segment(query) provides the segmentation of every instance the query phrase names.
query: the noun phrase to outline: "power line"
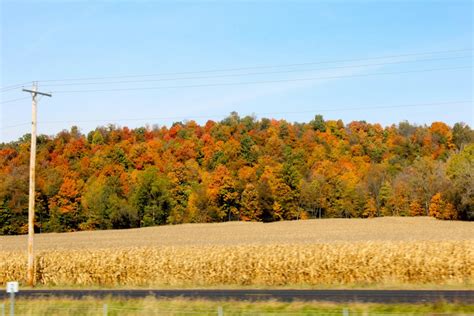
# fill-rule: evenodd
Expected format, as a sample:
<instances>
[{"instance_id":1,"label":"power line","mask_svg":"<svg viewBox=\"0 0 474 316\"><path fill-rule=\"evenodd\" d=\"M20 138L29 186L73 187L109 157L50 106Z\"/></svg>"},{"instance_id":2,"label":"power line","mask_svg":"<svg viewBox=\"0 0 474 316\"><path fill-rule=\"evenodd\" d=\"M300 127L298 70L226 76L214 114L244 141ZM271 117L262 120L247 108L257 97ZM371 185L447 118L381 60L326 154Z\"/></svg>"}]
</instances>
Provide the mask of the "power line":
<instances>
[{"instance_id":1,"label":"power line","mask_svg":"<svg viewBox=\"0 0 474 316\"><path fill-rule=\"evenodd\" d=\"M31 99L28 97L23 97L21 98L13 99L1 102L0 105L2 105L8 103L15 102L20 100Z\"/></svg>"},{"instance_id":2,"label":"power line","mask_svg":"<svg viewBox=\"0 0 474 316\"><path fill-rule=\"evenodd\" d=\"M112 76L107 76L79 78L48 79L46 80L37 80L35 81L46 82L71 81L79 81L96 80L125 78L158 76L169 75L180 75L189 74L206 73L217 72L236 71L254 69L279 68L284 67L294 67L299 66L320 64L349 62L369 60L373 60L403 57L430 55L447 53L451 53L472 51L474 49L458 49L454 50L434 51L428 52L414 53L410 53L394 55L390 55L367 58L363 58L347 59L300 63L284 64L274 65L254 66L248 67L226 68L194 71L161 73L149 74L120 75Z\"/></svg>"},{"instance_id":3,"label":"power line","mask_svg":"<svg viewBox=\"0 0 474 316\"><path fill-rule=\"evenodd\" d=\"M125 91L148 90L152 90L176 88L184 88L207 87L223 86L244 85L274 83L294 82L305 81L311 81L323 79L338 79L342 78L365 77L384 75L415 73L449 70L455 70L472 68L472 66L462 66L458 67L439 68L409 71L391 72L368 74L345 75L335 76L313 77L307 78L289 79L254 81L245 82L227 83L213 83L205 84L183 85L169 86L147 87L125 88L100 89L80 90L62 90L52 91L55 93L72 93L95 92L114 92Z\"/></svg>"},{"instance_id":4,"label":"power line","mask_svg":"<svg viewBox=\"0 0 474 316\"><path fill-rule=\"evenodd\" d=\"M424 103L418 104L408 104L385 106L373 106L351 107L338 108L322 109L315 110L295 111L273 112L268 112L252 113L259 116L264 115L269 115L292 114L297 114L312 113L320 111L322 112L341 111L351 111L355 110L376 109L396 108L405 107L413 107L436 106L452 104L459 104L470 103L473 101L452 101L448 102L443 102ZM183 116L177 116L173 117L160 117L125 119L117 119L112 121L134 121L157 120L166 120L181 119L185 119L190 118ZM216 117L225 117L229 115L227 114L225 115L216 115L194 116L192 117L197 119L201 118ZM105 120L99 120L94 120L68 121L65 122L85 123L88 122L100 122ZM57 123L61 123L65 121L42 121L43 124Z\"/></svg>"},{"instance_id":5,"label":"power line","mask_svg":"<svg viewBox=\"0 0 474 316\"><path fill-rule=\"evenodd\" d=\"M127 75L105 76L98 77L76 78L53 79L43 80L36 80L34 81L49 82L72 81L102 80L107 79L132 78L135 77L147 77L169 75L180 75L189 74L206 73L219 72L234 71L254 69L279 68L284 67L292 67L308 65L338 63L359 61L384 59L400 57L404 57L428 55L442 54L451 53L472 51L474 49L458 49L454 50L434 51L428 52L414 53L380 56L368 58L358 58L350 59L332 60L313 62L297 63L287 64L269 65L245 67L230 68L226 68L207 70L180 72L157 73L153 74ZM5 86L0 88L0 92L4 92L21 87L31 82L31 81L15 84Z\"/></svg>"},{"instance_id":6,"label":"power line","mask_svg":"<svg viewBox=\"0 0 474 316\"><path fill-rule=\"evenodd\" d=\"M10 129L13 128L23 126L29 125L32 123L30 122L26 122L24 123L20 123L13 125L5 126L0 128L0 130Z\"/></svg>"},{"instance_id":7,"label":"power line","mask_svg":"<svg viewBox=\"0 0 474 316\"><path fill-rule=\"evenodd\" d=\"M319 70L341 69L350 68L357 68L371 66L377 66L399 64L419 62L425 61L446 60L469 58L472 58L472 56L459 56L455 57L449 57L404 61L376 63L346 66L340 66L320 68L300 69L285 70L281 71L259 72L255 72L236 74L217 75L209 76L178 77L170 78L151 79L116 81L89 82L83 83L74 83L52 84L48 84L42 85L43 87L48 86L58 87L59 86L95 85L114 84L137 83L148 82L171 81L180 80L201 79L218 78L235 77L239 77L253 75L271 74L286 73L303 72Z\"/></svg>"},{"instance_id":8,"label":"power line","mask_svg":"<svg viewBox=\"0 0 474 316\"><path fill-rule=\"evenodd\" d=\"M0 92L5 92L16 89L23 87L26 84L30 82L26 82L26 83L17 84L15 85L11 85L0 88Z\"/></svg>"},{"instance_id":9,"label":"power line","mask_svg":"<svg viewBox=\"0 0 474 316\"><path fill-rule=\"evenodd\" d=\"M269 112L251 113L255 115L261 116L266 115L296 114L325 112L342 111L350 111L367 110L371 109L376 110L382 109L397 108L416 107L439 106L472 103L472 100L466 100L464 101L447 101L439 102L403 104L382 106L367 106L347 107L343 107L320 109L316 109L300 111ZM43 121L38 122L44 124L81 123L90 123L108 121L118 122L135 121L162 120L175 120L198 119L202 119L223 117L227 117L229 114L213 114L215 115L191 116L180 116L158 117L136 118L106 119L80 120ZM32 123L22 123L4 127L1 129L7 129L30 124Z\"/></svg>"}]
</instances>

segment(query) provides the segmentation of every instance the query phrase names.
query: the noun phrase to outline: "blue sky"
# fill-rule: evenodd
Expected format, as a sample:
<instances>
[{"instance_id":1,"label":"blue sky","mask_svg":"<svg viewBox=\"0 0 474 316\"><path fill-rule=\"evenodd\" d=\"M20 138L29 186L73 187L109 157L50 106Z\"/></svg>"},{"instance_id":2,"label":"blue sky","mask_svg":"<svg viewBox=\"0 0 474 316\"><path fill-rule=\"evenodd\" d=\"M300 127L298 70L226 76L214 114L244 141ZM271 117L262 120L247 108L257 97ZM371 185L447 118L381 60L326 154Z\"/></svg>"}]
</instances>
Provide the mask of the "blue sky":
<instances>
[{"instance_id":1,"label":"blue sky","mask_svg":"<svg viewBox=\"0 0 474 316\"><path fill-rule=\"evenodd\" d=\"M473 126L473 78L472 65L473 30L473 1L467 1L223 1L189 2L153 1L7 1L1 5L1 87L39 80L40 91L53 91L53 97L40 99L38 117L40 133L53 134L77 124L85 133L99 125L112 123L134 127L150 124L169 124L176 120L195 119L202 124L208 118L217 120L234 110L243 115L255 113L257 117L283 118L289 121L308 121L319 112L327 119L364 120L387 125L405 120L419 124L443 121L452 124L461 120ZM0 93L0 141L14 140L29 132L30 100L8 101L29 97L18 88ZM206 70L298 64L315 63L298 66L275 67L181 75L165 73L193 72ZM117 78L105 80L64 81L45 82L50 79L60 79L143 75L164 74L160 76ZM70 93L59 91L154 87L176 88ZM133 81L167 79L163 81L96 84L105 81ZM433 104L424 106L386 108L394 105ZM405 54L450 51L424 55L400 56ZM230 85L190 87L182 86L216 84ZM365 76L371 74L393 72L398 74ZM195 76L215 78L176 79ZM256 81L265 83L232 85ZM371 59L385 56L397 56L383 59ZM325 78L301 81L302 78ZM443 103L461 100L465 103ZM327 63L342 60L352 61Z\"/></svg>"}]
</instances>

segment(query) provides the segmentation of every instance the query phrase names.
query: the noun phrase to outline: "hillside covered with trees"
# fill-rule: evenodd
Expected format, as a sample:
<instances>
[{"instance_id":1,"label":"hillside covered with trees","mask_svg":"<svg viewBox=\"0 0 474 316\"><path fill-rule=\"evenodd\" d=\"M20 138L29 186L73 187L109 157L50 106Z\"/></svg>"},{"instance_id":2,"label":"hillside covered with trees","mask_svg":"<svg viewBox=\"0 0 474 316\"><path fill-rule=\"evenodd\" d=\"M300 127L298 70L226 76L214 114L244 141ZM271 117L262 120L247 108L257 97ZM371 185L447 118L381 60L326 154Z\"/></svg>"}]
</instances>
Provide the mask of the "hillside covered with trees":
<instances>
[{"instance_id":1,"label":"hillside covered with trees","mask_svg":"<svg viewBox=\"0 0 474 316\"><path fill-rule=\"evenodd\" d=\"M310 123L290 123L283 120L258 119L233 113L221 122L208 121L203 127L192 121L174 123L171 127L136 128L110 126L97 128L84 136L75 126L52 137L43 135L38 137L36 209L36 230L43 232L123 228L195 222L216 222L233 220L266 221L337 217L413 216L429 215L441 219L474 220L474 130L461 122L452 127L436 121L429 126L416 126L405 122L387 127L357 121L345 125L342 121L326 121L319 114ZM28 174L30 136L26 135L15 142L0 144L0 234L18 234L27 233Z\"/></svg>"}]
</instances>

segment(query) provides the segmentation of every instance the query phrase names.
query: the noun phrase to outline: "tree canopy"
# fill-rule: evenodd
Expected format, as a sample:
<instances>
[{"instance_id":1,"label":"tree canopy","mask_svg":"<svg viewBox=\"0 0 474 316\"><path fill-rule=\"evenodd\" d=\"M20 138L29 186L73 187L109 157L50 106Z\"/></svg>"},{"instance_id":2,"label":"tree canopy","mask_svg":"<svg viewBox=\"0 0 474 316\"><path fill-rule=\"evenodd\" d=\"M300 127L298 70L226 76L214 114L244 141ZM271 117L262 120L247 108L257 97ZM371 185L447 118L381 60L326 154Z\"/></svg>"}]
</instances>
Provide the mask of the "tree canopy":
<instances>
[{"instance_id":1,"label":"tree canopy","mask_svg":"<svg viewBox=\"0 0 474 316\"><path fill-rule=\"evenodd\" d=\"M167 224L237 220L254 221L269 221L329 217L407 216L430 215L442 219L474 220L474 133L468 125L459 122L452 127L437 121L428 126L417 126L407 122L385 127L360 121L345 124L341 121L325 120L320 114L308 123L291 123L284 120L243 118L234 112L221 122L209 121L202 126L193 121L175 123L170 127L145 127L133 129L111 125L97 128L84 136L76 126L52 136L38 136L36 206L36 230L44 232L137 227ZM0 144L0 234L21 234L27 231L29 134L16 141Z\"/></svg>"}]
</instances>

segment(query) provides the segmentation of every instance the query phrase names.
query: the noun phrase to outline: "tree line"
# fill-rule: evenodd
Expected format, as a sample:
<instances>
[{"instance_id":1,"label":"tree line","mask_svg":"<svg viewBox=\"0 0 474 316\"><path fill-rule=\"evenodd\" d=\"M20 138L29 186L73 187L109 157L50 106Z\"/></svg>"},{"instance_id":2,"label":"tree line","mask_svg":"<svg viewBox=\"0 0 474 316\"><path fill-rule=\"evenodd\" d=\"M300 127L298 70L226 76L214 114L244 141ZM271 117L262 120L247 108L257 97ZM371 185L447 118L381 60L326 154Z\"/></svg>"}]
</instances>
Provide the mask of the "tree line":
<instances>
[{"instance_id":1,"label":"tree line","mask_svg":"<svg viewBox=\"0 0 474 316\"><path fill-rule=\"evenodd\" d=\"M37 141L36 231L51 232L138 227L168 224L238 220L245 221L271 221L315 218L397 216L431 216L441 219L474 220L474 131L465 123L457 123L451 127L441 122L420 126L404 122L387 127L356 120L345 125L341 120L326 120L318 114L309 123L291 123L286 121L263 118L259 120L251 116L241 117L234 112L220 122L210 121L201 126L194 121L177 122L168 127L155 126L132 129L112 125L99 127L85 135L75 126L54 136L40 135ZM28 133L17 141L0 144L0 234L21 234L27 232L29 140Z\"/></svg>"}]
</instances>

